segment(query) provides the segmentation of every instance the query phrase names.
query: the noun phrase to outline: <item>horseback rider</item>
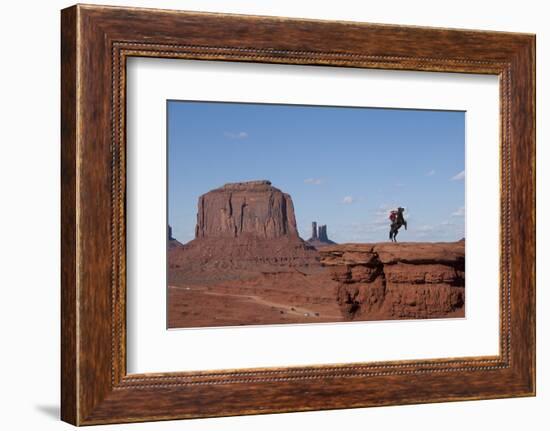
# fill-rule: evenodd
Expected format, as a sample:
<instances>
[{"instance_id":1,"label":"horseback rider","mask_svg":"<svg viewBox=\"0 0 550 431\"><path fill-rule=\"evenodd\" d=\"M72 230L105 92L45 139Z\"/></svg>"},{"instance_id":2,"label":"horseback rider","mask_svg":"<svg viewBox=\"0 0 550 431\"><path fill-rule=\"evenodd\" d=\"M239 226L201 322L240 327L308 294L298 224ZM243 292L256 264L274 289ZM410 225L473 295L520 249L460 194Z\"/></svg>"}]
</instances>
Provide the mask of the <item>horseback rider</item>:
<instances>
[{"instance_id":1,"label":"horseback rider","mask_svg":"<svg viewBox=\"0 0 550 431\"><path fill-rule=\"evenodd\" d=\"M407 223L402 213L406 210L402 207L398 207L397 210L391 210L389 218L391 222L390 228L389 237L392 242L397 242L396 237L401 226L404 226L407 231Z\"/></svg>"}]
</instances>

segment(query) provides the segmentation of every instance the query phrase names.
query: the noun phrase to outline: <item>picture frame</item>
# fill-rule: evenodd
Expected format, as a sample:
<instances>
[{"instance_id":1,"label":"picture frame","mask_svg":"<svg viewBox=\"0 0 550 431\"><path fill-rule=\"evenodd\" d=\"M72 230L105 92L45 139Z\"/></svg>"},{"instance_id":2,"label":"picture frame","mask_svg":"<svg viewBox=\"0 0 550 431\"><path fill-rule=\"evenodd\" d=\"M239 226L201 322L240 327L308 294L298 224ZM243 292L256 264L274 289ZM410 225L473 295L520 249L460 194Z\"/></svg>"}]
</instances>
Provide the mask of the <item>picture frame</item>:
<instances>
[{"instance_id":1,"label":"picture frame","mask_svg":"<svg viewBox=\"0 0 550 431\"><path fill-rule=\"evenodd\" d=\"M61 12L61 275L61 419L75 425L84 425L422 403L528 396L535 396L535 35L525 34L279 18L83 5L76 5ZM498 75L500 91L500 219L500 308L499 355L487 357L468 356L436 359L241 369L134 374L127 374L126 328L126 60L131 57L143 57L377 69Z\"/></svg>"}]
</instances>

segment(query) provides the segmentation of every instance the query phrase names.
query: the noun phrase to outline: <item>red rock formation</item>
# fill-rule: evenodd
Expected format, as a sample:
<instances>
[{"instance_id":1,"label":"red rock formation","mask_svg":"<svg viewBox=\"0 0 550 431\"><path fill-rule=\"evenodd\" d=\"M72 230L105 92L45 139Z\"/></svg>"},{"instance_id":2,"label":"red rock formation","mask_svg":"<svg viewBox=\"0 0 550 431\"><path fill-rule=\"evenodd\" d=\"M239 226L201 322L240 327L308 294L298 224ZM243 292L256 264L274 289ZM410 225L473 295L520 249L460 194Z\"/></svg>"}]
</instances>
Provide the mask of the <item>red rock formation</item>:
<instances>
[{"instance_id":1,"label":"red rock formation","mask_svg":"<svg viewBox=\"0 0 550 431\"><path fill-rule=\"evenodd\" d=\"M453 243L346 244L324 247L320 249L322 266L329 267L332 279L339 282L337 297L344 317L348 320L396 319L459 316L464 314L464 278L464 241Z\"/></svg>"},{"instance_id":2,"label":"red rock formation","mask_svg":"<svg viewBox=\"0 0 550 431\"><path fill-rule=\"evenodd\" d=\"M230 183L207 193L199 197L196 231L196 238L236 238L246 236L262 239L272 239L284 237L298 239L298 234L292 200L289 195L272 186L271 182L264 180L238 183Z\"/></svg>"},{"instance_id":3,"label":"red rock formation","mask_svg":"<svg viewBox=\"0 0 550 431\"><path fill-rule=\"evenodd\" d=\"M202 195L199 199L195 239L180 247L170 249L169 265L180 272L192 277L196 275L218 278L222 271L224 276L229 276L232 271L235 276L243 276L247 273L272 270L287 271L297 267L320 267L318 253L298 236L292 200L289 195L272 186L269 181L253 181L240 183L231 183Z\"/></svg>"},{"instance_id":4,"label":"red rock formation","mask_svg":"<svg viewBox=\"0 0 550 431\"><path fill-rule=\"evenodd\" d=\"M172 234L172 230L171 226L168 225L167 230L167 237L168 247L169 249L175 247L181 247L182 245L179 241L174 238Z\"/></svg>"},{"instance_id":5,"label":"red rock formation","mask_svg":"<svg viewBox=\"0 0 550 431\"><path fill-rule=\"evenodd\" d=\"M328 238L327 230L327 226L323 225L317 226L317 222L313 221L312 224L312 233L311 238L307 239L307 243L317 248L326 245L337 244Z\"/></svg>"}]
</instances>

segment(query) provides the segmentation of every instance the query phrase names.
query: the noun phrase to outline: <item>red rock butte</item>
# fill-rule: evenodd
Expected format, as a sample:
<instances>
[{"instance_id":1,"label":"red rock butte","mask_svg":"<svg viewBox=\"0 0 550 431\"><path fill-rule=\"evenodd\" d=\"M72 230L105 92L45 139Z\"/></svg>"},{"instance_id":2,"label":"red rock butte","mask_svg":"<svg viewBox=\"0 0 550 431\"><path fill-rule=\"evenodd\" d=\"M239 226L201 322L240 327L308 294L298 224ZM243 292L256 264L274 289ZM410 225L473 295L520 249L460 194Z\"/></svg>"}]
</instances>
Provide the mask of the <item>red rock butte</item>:
<instances>
[{"instance_id":1,"label":"red rock butte","mask_svg":"<svg viewBox=\"0 0 550 431\"><path fill-rule=\"evenodd\" d=\"M272 239L284 237L299 239L292 200L289 195L272 186L270 181L262 180L226 184L199 197L195 238L236 238L248 236L260 239Z\"/></svg>"},{"instance_id":2,"label":"red rock butte","mask_svg":"<svg viewBox=\"0 0 550 431\"><path fill-rule=\"evenodd\" d=\"M198 200L197 222L195 230L195 239L183 245L171 247L169 259L171 265L175 265L190 276L198 274L208 277L215 277L217 272L226 277L231 273L235 276L243 276L247 273L261 270L268 271L272 270L283 271L298 267L320 267L319 256L315 249L300 238L297 229L292 200L289 195L272 186L269 180L230 183L201 195Z\"/></svg>"}]
</instances>

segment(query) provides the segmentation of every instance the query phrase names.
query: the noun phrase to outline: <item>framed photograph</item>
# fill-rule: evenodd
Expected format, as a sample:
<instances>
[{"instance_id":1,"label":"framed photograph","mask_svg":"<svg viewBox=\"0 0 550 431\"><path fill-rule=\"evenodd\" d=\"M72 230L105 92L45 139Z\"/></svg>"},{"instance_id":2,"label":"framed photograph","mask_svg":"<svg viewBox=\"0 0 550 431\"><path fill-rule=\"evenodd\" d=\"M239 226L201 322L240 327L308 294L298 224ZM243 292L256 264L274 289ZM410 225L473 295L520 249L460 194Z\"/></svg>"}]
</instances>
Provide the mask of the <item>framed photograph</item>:
<instances>
[{"instance_id":1,"label":"framed photograph","mask_svg":"<svg viewBox=\"0 0 550 431\"><path fill-rule=\"evenodd\" d=\"M465 112L457 111L207 102L169 100L168 105L168 271L167 314L168 328L211 327L224 326L465 317ZM411 226L416 217L422 225ZM498 211L498 199L494 199L494 208ZM143 295L147 295L148 286L143 286ZM145 272L148 265L138 264Z\"/></svg>"},{"instance_id":2,"label":"framed photograph","mask_svg":"<svg viewBox=\"0 0 550 431\"><path fill-rule=\"evenodd\" d=\"M83 425L528 396L535 395L535 35L96 6L78 5L62 11L62 185L62 420Z\"/></svg>"}]
</instances>

